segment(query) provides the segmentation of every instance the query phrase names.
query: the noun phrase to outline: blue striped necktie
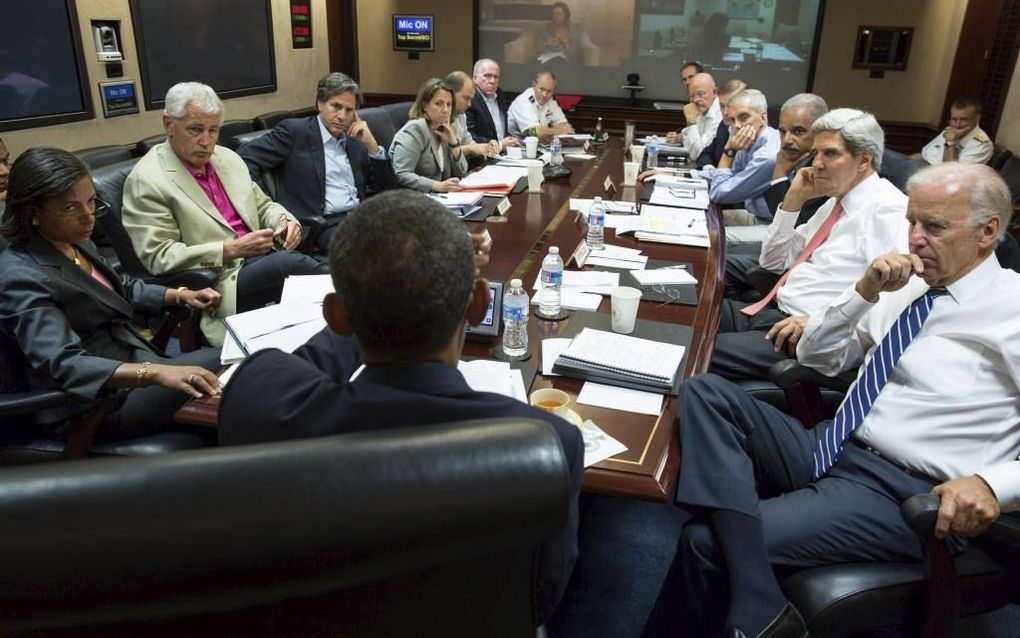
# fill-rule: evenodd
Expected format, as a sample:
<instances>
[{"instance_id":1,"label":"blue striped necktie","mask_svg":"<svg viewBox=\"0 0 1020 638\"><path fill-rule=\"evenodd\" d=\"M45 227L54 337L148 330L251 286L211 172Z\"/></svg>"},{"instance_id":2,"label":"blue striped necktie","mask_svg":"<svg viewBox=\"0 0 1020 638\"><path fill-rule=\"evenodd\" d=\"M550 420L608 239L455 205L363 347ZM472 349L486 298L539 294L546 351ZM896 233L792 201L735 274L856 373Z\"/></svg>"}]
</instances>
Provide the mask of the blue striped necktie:
<instances>
[{"instance_id":1,"label":"blue striped necktie","mask_svg":"<svg viewBox=\"0 0 1020 638\"><path fill-rule=\"evenodd\" d=\"M895 365L916 334L920 331L930 312L935 298L949 293L945 288L930 288L925 294L915 299L899 317L882 340L866 367L865 371L850 389L840 406L835 417L817 441L814 453L814 478L821 478L836 461L846 440L865 418L891 374Z\"/></svg>"}]
</instances>

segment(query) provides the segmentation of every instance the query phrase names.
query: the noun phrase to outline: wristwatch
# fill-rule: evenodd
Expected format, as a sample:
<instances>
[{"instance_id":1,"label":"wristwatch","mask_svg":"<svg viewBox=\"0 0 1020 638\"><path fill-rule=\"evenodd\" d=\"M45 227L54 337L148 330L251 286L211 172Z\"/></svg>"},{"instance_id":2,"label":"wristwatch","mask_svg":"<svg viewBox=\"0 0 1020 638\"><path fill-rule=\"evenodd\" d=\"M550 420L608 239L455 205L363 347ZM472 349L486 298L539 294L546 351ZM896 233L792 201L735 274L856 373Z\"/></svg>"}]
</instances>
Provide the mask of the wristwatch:
<instances>
[{"instance_id":1,"label":"wristwatch","mask_svg":"<svg viewBox=\"0 0 1020 638\"><path fill-rule=\"evenodd\" d=\"M735 157L737 151L733 149L727 149L725 150L724 151L724 155L731 158Z\"/></svg>"}]
</instances>

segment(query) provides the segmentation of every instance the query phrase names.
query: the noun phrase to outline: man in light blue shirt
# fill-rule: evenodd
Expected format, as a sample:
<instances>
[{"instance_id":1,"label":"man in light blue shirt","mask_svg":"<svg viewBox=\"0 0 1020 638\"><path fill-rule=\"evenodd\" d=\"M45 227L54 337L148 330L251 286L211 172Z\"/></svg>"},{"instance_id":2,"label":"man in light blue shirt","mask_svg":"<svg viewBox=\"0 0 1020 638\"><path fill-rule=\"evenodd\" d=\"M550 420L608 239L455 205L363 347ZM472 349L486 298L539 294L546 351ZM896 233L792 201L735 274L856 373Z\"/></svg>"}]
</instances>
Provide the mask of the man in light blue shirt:
<instances>
[{"instance_id":1,"label":"man in light blue shirt","mask_svg":"<svg viewBox=\"0 0 1020 638\"><path fill-rule=\"evenodd\" d=\"M754 89L745 89L729 97L728 111L733 120L733 130L717 168L707 168L700 173L709 181L709 200L717 205L743 203L745 210L723 210L727 243L761 241L773 216L764 195L771 184L777 155L782 145L779 132L767 124L767 101L763 93Z\"/></svg>"},{"instance_id":2,"label":"man in light blue shirt","mask_svg":"<svg viewBox=\"0 0 1020 638\"><path fill-rule=\"evenodd\" d=\"M361 101L361 90L354 80L342 73L330 73L319 81L316 93L317 114L306 118L285 119L269 133L243 146L237 151L245 161L253 178L259 178L263 172L272 171L275 179L276 199L297 217L322 216L326 218L326 227L319 236L317 243L320 250L326 253L332 235L346 214L372 193L396 187L396 182L384 149L376 141L366 122L358 117L357 108Z\"/></svg>"}]
</instances>

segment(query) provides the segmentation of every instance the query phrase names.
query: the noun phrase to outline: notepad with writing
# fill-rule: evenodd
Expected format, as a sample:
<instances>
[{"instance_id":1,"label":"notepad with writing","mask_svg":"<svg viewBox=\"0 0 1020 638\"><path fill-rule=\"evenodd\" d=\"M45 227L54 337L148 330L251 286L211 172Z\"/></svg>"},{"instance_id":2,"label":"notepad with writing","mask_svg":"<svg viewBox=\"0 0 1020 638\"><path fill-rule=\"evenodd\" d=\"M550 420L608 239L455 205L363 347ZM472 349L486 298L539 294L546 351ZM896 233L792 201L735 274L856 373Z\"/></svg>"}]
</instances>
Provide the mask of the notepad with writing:
<instances>
[{"instance_id":1,"label":"notepad with writing","mask_svg":"<svg viewBox=\"0 0 1020 638\"><path fill-rule=\"evenodd\" d=\"M686 347L589 328L584 328L558 357L554 365L555 372L621 386L665 392L672 390Z\"/></svg>"}]
</instances>

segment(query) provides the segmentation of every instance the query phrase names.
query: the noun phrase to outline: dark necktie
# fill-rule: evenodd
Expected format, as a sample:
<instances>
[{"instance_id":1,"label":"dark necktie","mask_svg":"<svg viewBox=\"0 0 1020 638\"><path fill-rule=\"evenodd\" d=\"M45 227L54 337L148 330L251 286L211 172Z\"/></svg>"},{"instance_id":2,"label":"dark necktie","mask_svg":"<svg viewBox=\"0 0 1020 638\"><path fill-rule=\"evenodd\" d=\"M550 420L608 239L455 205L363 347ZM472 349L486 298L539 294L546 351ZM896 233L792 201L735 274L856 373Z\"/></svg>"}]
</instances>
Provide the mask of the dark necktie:
<instances>
[{"instance_id":1,"label":"dark necktie","mask_svg":"<svg viewBox=\"0 0 1020 638\"><path fill-rule=\"evenodd\" d=\"M901 314L884 337L868 363L864 372L851 387L839 408L835 417L819 439L814 452L814 478L821 478L836 461L846 440L864 419L891 375L895 365L916 334L920 331L930 312L935 298L949 293L945 288L931 288L923 295L914 300Z\"/></svg>"}]
</instances>

